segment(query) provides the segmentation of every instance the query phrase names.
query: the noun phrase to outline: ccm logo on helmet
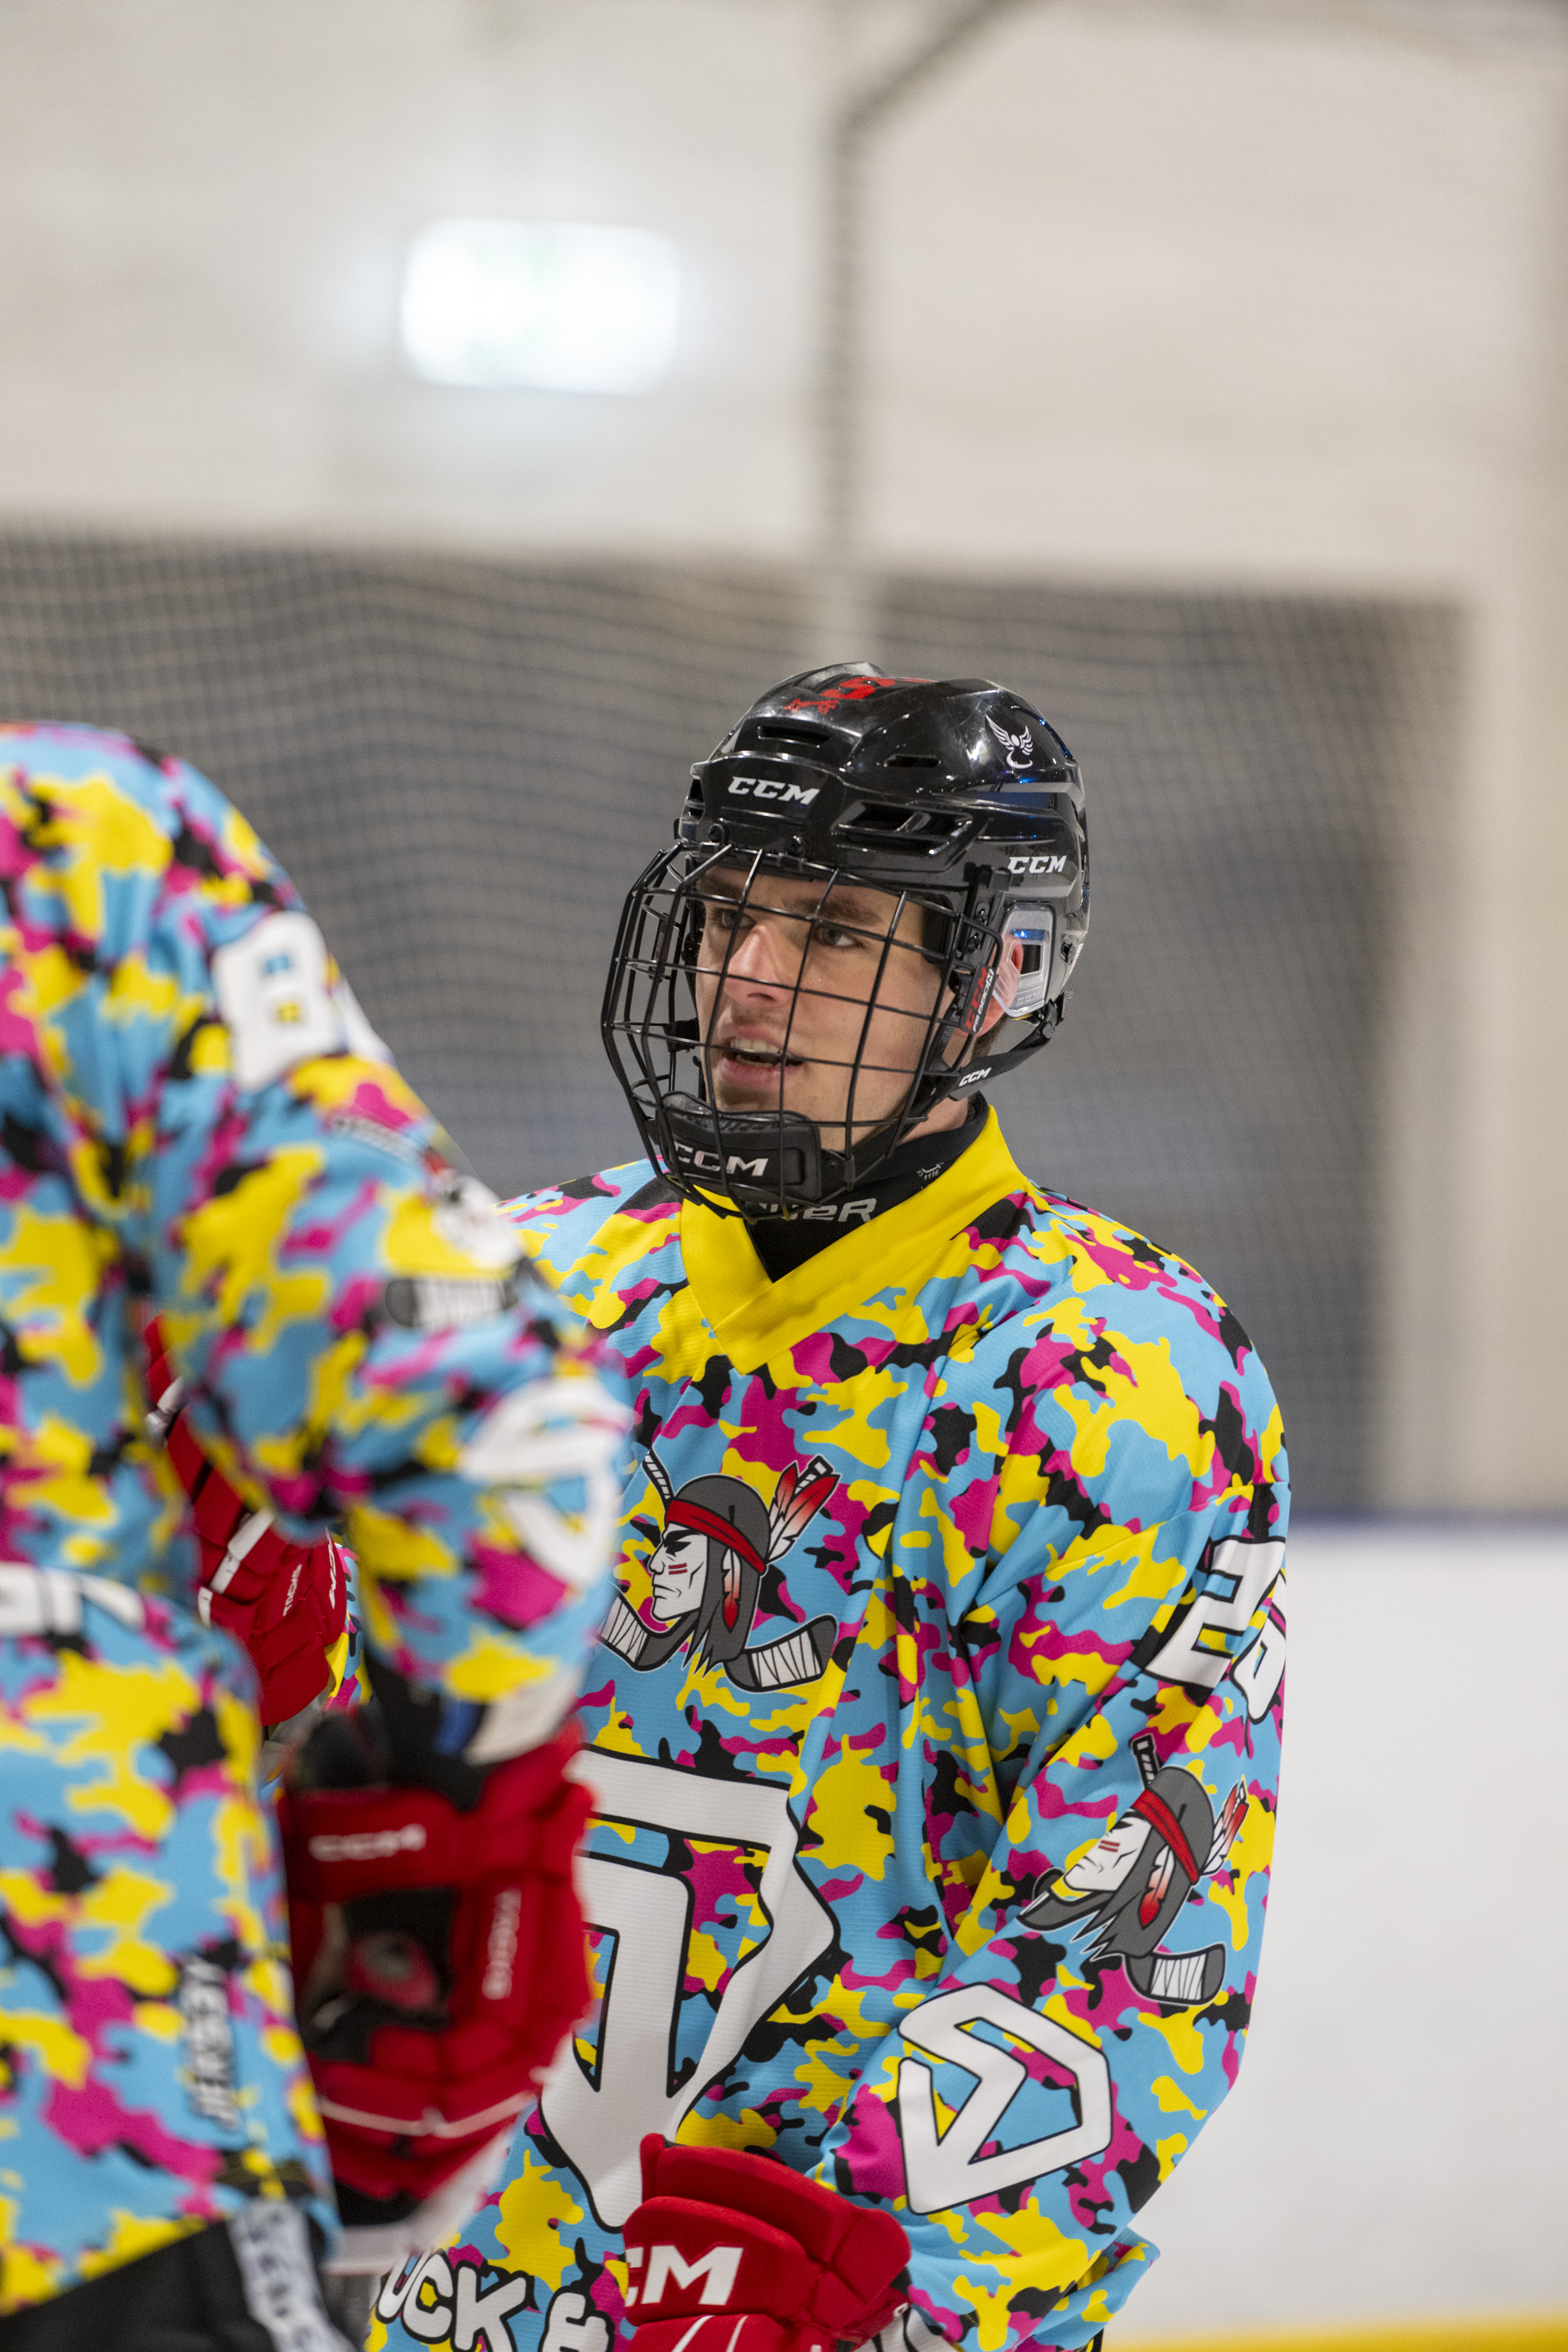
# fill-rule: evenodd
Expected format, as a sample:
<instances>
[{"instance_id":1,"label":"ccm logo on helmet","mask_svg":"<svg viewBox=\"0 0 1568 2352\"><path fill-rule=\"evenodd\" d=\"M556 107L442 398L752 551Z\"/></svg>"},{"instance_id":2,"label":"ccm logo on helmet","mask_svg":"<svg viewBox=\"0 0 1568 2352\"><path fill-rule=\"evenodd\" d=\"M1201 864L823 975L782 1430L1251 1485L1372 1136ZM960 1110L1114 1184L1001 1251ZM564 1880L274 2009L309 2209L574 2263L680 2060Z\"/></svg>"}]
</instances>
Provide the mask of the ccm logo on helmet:
<instances>
[{"instance_id":1,"label":"ccm logo on helmet","mask_svg":"<svg viewBox=\"0 0 1568 2352\"><path fill-rule=\"evenodd\" d=\"M715 2307L727 2304L733 2291L743 2248L737 2245L713 2247L688 2263L676 2245L659 2242L647 2249L626 2246L626 2258L630 2270L641 2269L646 2255L648 2269L640 2291L635 2279L628 2284L626 2304L639 2303L643 2309L662 2300L667 2284L684 2290L701 2284L700 2304Z\"/></svg>"},{"instance_id":2,"label":"ccm logo on helmet","mask_svg":"<svg viewBox=\"0 0 1568 2352\"><path fill-rule=\"evenodd\" d=\"M427 1843L425 1825L415 1822L393 1830L312 1835L308 1843L308 1851L312 1858L325 1862L373 1861L390 1857L403 1851L419 1851Z\"/></svg>"},{"instance_id":3,"label":"ccm logo on helmet","mask_svg":"<svg viewBox=\"0 0 1568 2352\"><path fill-rule=\"evenodd\" d=\"M1008 873L1036 875L1066 872L1067 857L1064 854L1048 856L1016 856L1007 859Z\"/></svg>"},{"instance_id":4,"label":"ccm logo on helmet","mask_svg":"<svg viewBox=\"0 0 1568 2352\"><path fill-rule=\"evenodd\" d=\"M807 805L817 797L820 787L804 788L793 782L763 778L754 780L736 780L730 782L728 792L731 796L751 796L764 800Z\"/></svg>"}]
</instances>

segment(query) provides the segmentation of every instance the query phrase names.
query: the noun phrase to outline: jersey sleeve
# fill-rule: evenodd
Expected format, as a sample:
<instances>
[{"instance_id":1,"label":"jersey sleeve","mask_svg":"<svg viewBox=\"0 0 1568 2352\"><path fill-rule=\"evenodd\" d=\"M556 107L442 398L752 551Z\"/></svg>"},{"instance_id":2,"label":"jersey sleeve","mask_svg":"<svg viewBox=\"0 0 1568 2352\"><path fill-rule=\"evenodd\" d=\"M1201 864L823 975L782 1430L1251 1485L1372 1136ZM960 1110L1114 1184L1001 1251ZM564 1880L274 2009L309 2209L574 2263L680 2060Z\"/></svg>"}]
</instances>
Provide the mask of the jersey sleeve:
<instances>
[{"instance_id":1,"label":"jersey sleeve","mask_svg":"<svg viewBox=\"0 0 1568 2352\"><path fill-rule=\"evenodd\" d=\"M54 971L58 1000L43 1023L50 1087L66 1105L75 1190L103 1239L106 1286L142 1289L156 1310L205 1448L237 1486L304 1537L335 1523L355 1552L366 1641L403 1674L457 1700L510 1708L515 1731L533 1714L541 1737L565 1706L602 1613L624 1413L605 1391L581 1327L519 1263L516 1241L367 1025L290 884L243 819L196 771L91 730L11 730L4 748L37 856L25 878L31 972Z\"/></svg>"},{"instance_id":2,"label":"jersey sleeve","mask_svg":"<svg viewBox=\"0 0 1568 2352\"><path fill-rule=\"evenodd\" d=\"M962 1815L966 1759L942 1726L926 1726L926 1806L940 1853L943 1815L956 1833L943 1890L947 1929L941 1962L905 1999L825 2144L819 2178L850 2195L892 2202L912 2242L910 2344L927 2347L932 2334L989 2352L1020 2343L1087 2346L1121 2305L1154 2252L1131 2225L1236 2080L1256 1984L1277 1804L1284 1647L1285 1465L1277 1408L1251 1359L1252 1438L1206 1467L1192 1507L1144 1528L1093 1521L1063 1531L1060 1495L1043 1494L1027 1454L986 1464L949 1498L959 1523L982 1492L1011 1541L967 1597L952 1633L966 1659L1005 1802L1001 1835L984 1856Z\"/></svg>"}]
</instances>

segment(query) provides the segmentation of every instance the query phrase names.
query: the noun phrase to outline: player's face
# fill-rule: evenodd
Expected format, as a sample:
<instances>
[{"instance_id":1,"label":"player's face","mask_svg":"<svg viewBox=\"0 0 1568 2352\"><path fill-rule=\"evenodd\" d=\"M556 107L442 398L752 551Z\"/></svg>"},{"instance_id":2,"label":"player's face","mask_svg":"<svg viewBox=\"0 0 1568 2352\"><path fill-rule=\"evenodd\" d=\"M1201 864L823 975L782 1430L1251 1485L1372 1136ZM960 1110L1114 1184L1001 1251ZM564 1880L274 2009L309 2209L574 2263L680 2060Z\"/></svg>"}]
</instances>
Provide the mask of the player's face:
<instances>
[{"instance_id":1,"label":"player's face","mask_svg":"<svg viewBox=\"0 0 1568 2352\"><path fill-rule=\"evenodd\" d=\"M1110 1893L1125 1884L1152 1834L1150 1823L1133 1816L1119 1822L1065 1874L1061 1884L1076 1894Z\"/></svg>"},{"instance_id":2,"label":"player's face","mask_svg":"<svg viewBox=\"0 0 1568 2352\"><path fill-rule=\"evenodd\" d=\"M938 968L921 952L922 910L885 892L842 883L825 895L820 884L759 874L748 886L744 870L721 868L705 885L704 927L695 982L699 1018L708 1046L709 1086L720 1111L789 1110L814 1120L829 1150L843 1150L852 1075L858 1059L852 1113L856 1141L898 1115L920 1063L939 993Z\"/></svg>"},{"instance_id":3,"label":"player's face","mask_svg":"<svg viewBox=\"0 0 1568 2352\"><path fill-rule=\"evenodd\" d=\"M705 1591L708 1538L697 1530L676 1528L668 1531L649 1561L653 1614L664 1625L700 1608Z\"/></svg>"}]
</instances>

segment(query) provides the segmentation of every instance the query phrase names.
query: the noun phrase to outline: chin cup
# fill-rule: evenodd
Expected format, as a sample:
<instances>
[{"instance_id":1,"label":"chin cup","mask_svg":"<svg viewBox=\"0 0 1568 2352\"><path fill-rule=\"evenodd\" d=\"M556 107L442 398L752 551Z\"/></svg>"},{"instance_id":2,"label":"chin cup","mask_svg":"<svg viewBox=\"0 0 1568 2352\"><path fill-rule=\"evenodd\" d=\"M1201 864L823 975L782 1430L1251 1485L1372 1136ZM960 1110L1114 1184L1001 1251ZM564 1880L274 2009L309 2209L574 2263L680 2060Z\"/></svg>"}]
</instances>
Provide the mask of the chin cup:
<instances>
[{"instance_id":1,"label":"chin cup","mask_svg":"<svg viewBox=\"0 0 1568 2352\"><path fill-rule=\"evenodd\" d=\"M822 1197L825 1160L816 1125L802 1115L786 1112L719 1112L695 1096L677 1093L667 1097L658 1108L668 1160L684 1175L700 1185L706 1180L743 1205L749 1201L815 1202Z\"/></svg>"}]
</instances>

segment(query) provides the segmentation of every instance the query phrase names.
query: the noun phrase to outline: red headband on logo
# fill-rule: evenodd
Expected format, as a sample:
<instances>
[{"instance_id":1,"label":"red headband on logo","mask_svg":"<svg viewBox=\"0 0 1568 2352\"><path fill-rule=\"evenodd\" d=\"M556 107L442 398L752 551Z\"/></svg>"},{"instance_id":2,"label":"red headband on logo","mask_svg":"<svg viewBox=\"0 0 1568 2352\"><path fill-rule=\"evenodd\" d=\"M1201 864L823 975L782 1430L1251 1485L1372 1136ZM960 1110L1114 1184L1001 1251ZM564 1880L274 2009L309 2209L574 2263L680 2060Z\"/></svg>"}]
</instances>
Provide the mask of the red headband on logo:
<instances>
[{"instance_id":1,"label":"red headband on logo","mask_svg":"<svg viewBox=\"0 0 1568 2352\"><path fill-rule=\"evenodd\" d=\"M1150 1822L1158 1833L1173 1850L1178 1862L1194 1885L1202 1874L1184 1834L1172 1809L1151 1789L1145 1789L1135 1801L1131 1811Z\"/></svg>"},{"instance_id":2,"label":"red headband on logo","mask_svg":"<svg viewBox=\"0 0 1568 2352\"><path fill-rule=\"evenodd\" d=\"M727 1548L735 1550L760 1576L765 1570L767 1562L751 1543L731 1521L696 1503L677 1498L667 1508L665 1522L667 1531L672 1526L683 1527L705 1535Z\"/></svg>"}]
</instances>

